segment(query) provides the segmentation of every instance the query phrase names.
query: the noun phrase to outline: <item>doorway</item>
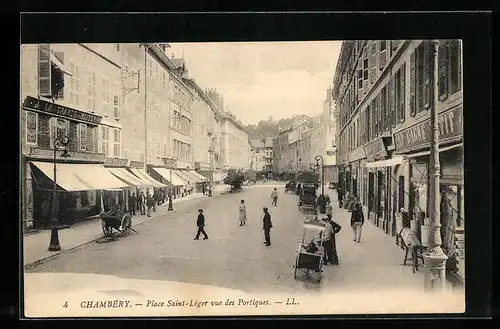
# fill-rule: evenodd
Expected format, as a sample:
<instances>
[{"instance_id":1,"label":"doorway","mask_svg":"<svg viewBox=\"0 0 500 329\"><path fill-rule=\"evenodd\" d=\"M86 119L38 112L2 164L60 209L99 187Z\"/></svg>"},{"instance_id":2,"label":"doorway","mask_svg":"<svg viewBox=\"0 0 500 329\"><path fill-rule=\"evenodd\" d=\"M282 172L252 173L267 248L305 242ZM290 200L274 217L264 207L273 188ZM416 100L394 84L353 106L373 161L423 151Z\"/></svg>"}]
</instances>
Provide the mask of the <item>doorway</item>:
<instances>
[{"instance_id":1,"label":"doorway","mask_svg":"<svg viewBox=\"0 0 500 329\"><path fill-rule=\"evenodd\" d=\"M369 172L368 177L368 211L370 212L374 211L374 174L373 172Z\"/></svg>"}]
</instances>

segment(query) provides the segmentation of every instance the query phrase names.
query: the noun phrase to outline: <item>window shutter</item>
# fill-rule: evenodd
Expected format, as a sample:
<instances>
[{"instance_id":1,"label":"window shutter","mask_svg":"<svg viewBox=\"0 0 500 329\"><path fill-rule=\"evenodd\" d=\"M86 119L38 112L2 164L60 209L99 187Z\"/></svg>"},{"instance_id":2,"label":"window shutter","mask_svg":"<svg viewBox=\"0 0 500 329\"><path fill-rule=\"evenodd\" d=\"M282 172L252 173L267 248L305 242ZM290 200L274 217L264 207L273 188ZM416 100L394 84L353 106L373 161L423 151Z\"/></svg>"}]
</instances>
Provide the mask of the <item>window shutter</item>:
<instances>
[{"instance_id":1,"label":"window shutter","mask_svg":"<svg viewBox=\"0 0 500 329\"><path fill-rule=\"evenodd\" d=\"M423 100L424 108L426 108L427 109L430 105L430 88L431 62L431 49L429 41L424 41L424 59L423 57L424 63L424 73Z\"/></svg>"},{"instance_id":2,"label":"window shutter","mask_svg":"<svg viewBox=\"0 0 500 329\"><path fill-rule=\"evenodd\" d=\"M442 40L439 45L438 54L438 94L439 100L445 100L448 96L448 72L449 68L448 64L449 52L449 45L446 41Z\"/></svg>"},{"instance_id":3,"label":"window shutter","mask_svg":"<svg viewBox=\"0 0 500 329\"><path fill-rule=\"evenodd\" d=\"M369 55L370 77L370 83L372 84L376 81L377 75L377 69L376 71L377 63L377 42L372 40L370 46L369 51Z\"/></svg>"},{"instance_id":4,"label":"window shutter","mask_svg":"<svg viewBox=\"0 0 500 329\"><path fill-rule=\"evenodd\" d=\"M114 95L113 98L113 114L115 119L119 119L120 118L119 105L119 97L116 95Z\"/></svg>"},{"instance_id":5,"label":"window shutter","mask_svg":"<svg viewBox=\"0 0 500 329\"><path fill-rule=\"evenodd\" d=\"M449 73L450 79L450 93L455 93L461 89L462 81L461 83L462 78L461 62L461 40L454 40L449 42L450 46L449 47L449 63L450 69Z\"/></svg>"},{"instance_id":6,"label":"window shutter","mask_svg":"<svg viewBox=\"0 0 500 329\"><path fill-rule=\"evenodd\" d=\"M29 145L37 145L38 127L38 116L37 112L25 111L26 118L26 143Z\"/></svg>"},{"instance_id":7,"label":"window shutter","mask_svg":"<svg viewBox=\"0 0 500 329\"><path fill-rule=\"evenodd\" d=\"M38 47L38 92L40 96L47 97L52 97L51 86L51 63L50 54L51 50L50 48L50 44L40 44Z\"/></svg>"},{"instance_id":8,"label":"window shutter","mask_svg":"<svg viewBox=\"0 0 500 329\"><path fill-rule=\"evenodd\" d=\"M95 131L94 133L94 128L88 126L86 127L87 141L86 139L87 147L87 151L92 152L94 152L94 143L95 135L94 137Z\"/></svg>"},{"instance_id":9,"label":"window shutter","mask_svg":"<svg viewBox=\"0 0 500 329\"><path fill-rule=\"evenodd\" d=\"M396 72L396 75L393 75L390 80L389 87L389 106L391 115L390 117L391 127L395 127L396 126L397 118L397 107L395 99L396 93L396 87L395 83L396 79L395 78L397 74Z\"/></svg>"},{"instance_id":10,"label":"window shutter","mask_svg":"<svg viewBox=\"0 0 500 329\"><path fill-rule=\"evenodd\" d=\"M410 56L410 116L415 116L416 114L416 52L413 52Z\"/></svg>"},{"instance_id":11,"label":"window shutter","mask_svg":"<svg viewBox=\"0 0 500 329\"><path fill-rule=\"evenodd\" d=\"M403 64L401 68L400 68L398 72L399 74L399 80L396 86L399 90L399 97L397 106L399 107L398 111L396 112L399 114L399 118L398 122L404 122L405 120L405 114L406 110L405 103L406 96L405 89L406 77L405 68L405 64Z\"/></svg>"},{"instance_id":12,"label":"window shutter","mask_svg":"<svg viewBox=\"0 0 500 329\"><path fill-rule=\"evenodd\" d=\"M88 140L87 135L87 125L85 124L79 124L78 126L78 130L79 148L84 151L87 150L87 144Z\"/></svg>"},{"instance_id":13,"label":"window shutter","mask_svg":"<svg viewBox=\"0 0 500 329\"><path fill-rule=\"evenodd\" d=\"M384 105L383 122L384 120L384 131L388 131L391 125L391 118L390 99L390 89L391 85L389 83L383 90L383 96L382 101Z\"/></svg>"},{"instance_id":14,"label":"window shutter","mask_svg":"<svg viewBox=\"0 0 500 329\"><path fill-rule=\"evenodd\" d=\"M380 40L381 49L379 57L379 69L382 71L385 67L387 63L387 42L386 40L382 40L381 42ZM382 45L385 44L385 49L382 50Z\"/></svg>"}]
</instances>

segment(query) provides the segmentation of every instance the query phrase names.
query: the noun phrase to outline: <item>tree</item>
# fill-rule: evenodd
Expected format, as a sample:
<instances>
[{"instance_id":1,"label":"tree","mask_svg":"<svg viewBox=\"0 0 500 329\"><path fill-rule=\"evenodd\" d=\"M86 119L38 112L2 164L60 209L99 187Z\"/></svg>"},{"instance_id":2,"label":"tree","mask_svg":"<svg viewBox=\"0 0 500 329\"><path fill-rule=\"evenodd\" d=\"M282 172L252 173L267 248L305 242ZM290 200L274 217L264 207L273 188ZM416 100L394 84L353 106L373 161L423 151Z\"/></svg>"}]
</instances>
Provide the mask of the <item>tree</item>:
<instances>
[{"instance_id":1,"label":"tree","mask_svg":"<svg viewBox=\"0 0 500 329\"><path fill-rule=\"evenodd\" d=\"M305 171L300 173L296 176L296 180L299 181L311 183L317 183L319 179L319 174L312 170L308 171Z\"/></svg>"},{"instance_id":2,"label":"tree","mask_svg":"<svg viewBox=\"0 0 500 329\"><path fill-rule=\"evenodd\" d=\"M247 170L244 175L245 176L245 180L250 181L254 181L256 178L256 172L253 170Z\"/></svg>"},{"instance_id":3,"label":"tree","mask_svg":"<svg viewBox=\"0 0 500 329\"><path fill-rule=\"evenodd\" d=\"M234 190L240 189L245 179L245 176L243 172L232 169L230 170L229 170L228 174L224 180L224 183L231 186L231 189Z\"/></svg>"}]
</instances>

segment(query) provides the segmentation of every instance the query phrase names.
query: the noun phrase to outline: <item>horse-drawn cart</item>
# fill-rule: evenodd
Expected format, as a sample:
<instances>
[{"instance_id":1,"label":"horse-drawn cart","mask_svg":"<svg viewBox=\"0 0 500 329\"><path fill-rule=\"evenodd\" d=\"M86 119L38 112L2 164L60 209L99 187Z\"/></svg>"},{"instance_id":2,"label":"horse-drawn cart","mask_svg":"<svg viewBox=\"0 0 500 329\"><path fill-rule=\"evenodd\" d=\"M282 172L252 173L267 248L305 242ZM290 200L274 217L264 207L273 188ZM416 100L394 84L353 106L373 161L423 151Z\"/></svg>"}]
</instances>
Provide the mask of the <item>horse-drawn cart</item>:
<instances>
[{"instance_id":1,"label":"horse-drawn cart","mask_svg":"<svg viewBox=\"0 0 500 329\"><path fill-rule=\"evenodd\" d=\"M136 232L132 228L132 219L130 213L125 213L118 207L114 207L108 211L100 214L99 216L102 222L102 229L104 236L109 238L113 236L113 229L121 233L122 236L127 236L132 231Z\"/></svg>"}]
</instances>

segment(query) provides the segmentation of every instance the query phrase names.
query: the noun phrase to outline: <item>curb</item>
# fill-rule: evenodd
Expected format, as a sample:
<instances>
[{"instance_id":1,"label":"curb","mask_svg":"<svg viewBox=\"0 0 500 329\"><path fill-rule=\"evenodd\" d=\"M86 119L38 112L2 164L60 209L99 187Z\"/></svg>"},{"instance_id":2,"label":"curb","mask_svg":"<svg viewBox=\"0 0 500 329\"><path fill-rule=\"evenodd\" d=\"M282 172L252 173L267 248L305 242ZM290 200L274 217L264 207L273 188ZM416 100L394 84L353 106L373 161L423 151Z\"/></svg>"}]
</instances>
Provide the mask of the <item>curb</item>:
<instances>
[{"instance_id":1,"label":"curb","mask_svg":"<svg viewBox=\"0 0 500 329\"><path fill-rule=\"evenodd\" d=\"M68 249L65 249L55 254L45 257L24 265L24 270L32 269L46 262L57 258L68 253L79 249L102 238L102 236L91 240L80 244L75 246ZM177 212L175 208L173 211L167 211L166 213L154 218L149 219L131 226L136 227L142 224L150 222L161 218L166 217ZM190 199L193 200L202 200L202 198L197 199ZM188 199L184 201L189 201Z\"/></svg>"}]
</instances>

